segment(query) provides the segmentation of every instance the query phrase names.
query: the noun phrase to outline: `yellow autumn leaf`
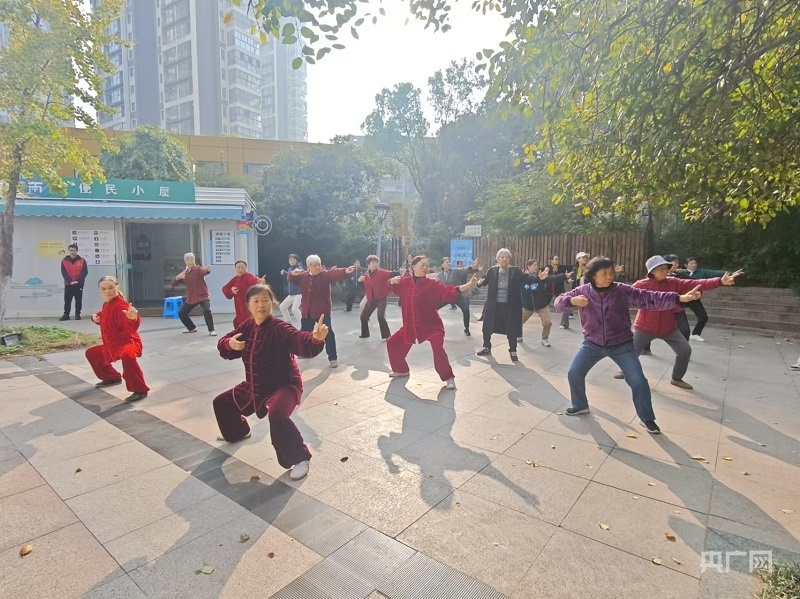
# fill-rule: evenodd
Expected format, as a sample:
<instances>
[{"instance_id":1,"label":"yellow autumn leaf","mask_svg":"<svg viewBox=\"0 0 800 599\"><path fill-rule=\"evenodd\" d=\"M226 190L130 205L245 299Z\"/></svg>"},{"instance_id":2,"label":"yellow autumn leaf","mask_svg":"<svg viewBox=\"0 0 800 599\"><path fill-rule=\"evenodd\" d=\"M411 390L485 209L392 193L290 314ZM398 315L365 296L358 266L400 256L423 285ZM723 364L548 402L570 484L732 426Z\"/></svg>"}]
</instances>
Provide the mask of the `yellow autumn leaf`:
<instances>
[{"instance_id":1,"label":"yellow autumn leaf","mask_svg":"<svg viewBox=\"0 0 800 599\"><path fill-rule=\"evenodd\" d=\"M256 481L260 480L261 476L257 474L253 474L250 478L251 481Z\"/></svg>"},{"instance_id":2,"label":"yellow autumn leaf","mask_svg":"<svg viewBox=\"0 0 800 599\"><path fill-rule=\"evenodd\" d=\"M225 24L229 24L233 19L233 12L229 12L224 15L223 21Z\"/></svg>"},{"instance_id":3,"label":"yellow autumn leaf","mask_svg":"<svg viewBox=\"0 0 800 599\"><path fill-rule=\"evenodd\" d=\"M666 532L665 535L666 539L669 541L676 542L676 538L674 534L670 532Z\"/></svg>"},{"instance_id":4,"label":"yellow autumn leaf","mask_svg":"<svg viewBox=\"0 0 800 599\"><path fill-rule=\"evenodd\" d=\"M599 523L600 528L604 530L609 530L610 527L606 524L602 523Z\"/></svg>"},{"instance_id":5,"label":"yellow autumn leaf","mask_svg":"<svg viewBox=\"0 0 800 599\"><path fill-rule=\"evenodd\" d=\"M794 513L794 511L790 509L784 509L783 508L782 513L789 515Z\"/></svg>"},{"instance_id":6,"label":"yellow autumn leaf","mask_svg":"<svg viewBox=\"0 0 800 599\"><path fill-rule=\"evenodd\" d=\"M658 557L651 557L651 562L657 565L661 565L662 564L662 560Z\"/></svg>"},{"instance_id":7,"label":"yellow autumn leaf","mask_svg":"<svg viewBox=\"0 0 800 599\"><path fill-rule=\"evenodd\" d=\"M33 546L30 544L26 544L21 547L21 548L19 553L21 557L23 557L29 554L33 551Z\"/></svg>"},{"instance_id":8,"label":"yellow autumn leaf","mask_svg":"<svg viewBox=\"0 0 800 599\"><path fill-rule=\"evenodd\" d=\"M695 455L691 456L693 460L702 461L706 460L706 458L704 456L700 455Z\"/></svg>"},{"instance_id":9,"label":"yellow autumn leaf","mask_svg":"<svg viewBox=\"0 0 800 599\"><path fill-rule=\"evenodd\" d=\"M673 63L669 62L664 65L663 70L666 73L670 73L672 69L672 64Z\"/></svg>"},{"instance_id":10,"label":"yellow autumn leaf","mask_svg":"<svg viewBox=\"0 0 800 599\"><path fill-rule=\"evenodd\" d=\"M723 456L722 459L726 461L732 461L732 457L728 456Z\"/></svg>"},{"instance_id":11,"label":"yellow autumn leaf","mask_svg":"<svg viewBox=\"0 0 800 599\"><path fill-rule=\"evenodd\" d=\"M682 563L681 560L678 559L673 557L674 558L671 558L673 562L674 562L679 565L683 564Z\"/></svg>"}]
</instances>

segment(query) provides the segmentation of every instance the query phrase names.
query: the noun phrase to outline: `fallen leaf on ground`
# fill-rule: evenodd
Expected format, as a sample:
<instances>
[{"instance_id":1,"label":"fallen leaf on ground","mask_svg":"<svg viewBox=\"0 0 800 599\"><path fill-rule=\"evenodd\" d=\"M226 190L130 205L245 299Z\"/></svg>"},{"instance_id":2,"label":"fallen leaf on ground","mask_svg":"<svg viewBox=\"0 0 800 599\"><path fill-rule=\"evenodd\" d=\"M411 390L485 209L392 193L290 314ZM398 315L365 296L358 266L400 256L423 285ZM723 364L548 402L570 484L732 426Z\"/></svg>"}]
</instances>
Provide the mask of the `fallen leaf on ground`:
<instances>
[{"instance_id":1,"label":"fallen leaf on ground","mask_svg":"<svg viewBox=\"0 0 800 599\"><path fill-rule=\"evenodd\" d=\"M340 459L340 462L344 463L348 461L349 457L347 456L345 456Z\"/></svg>"},{"instance_id":2,"label":"fallen leaf on ground","mask_svg":"<svg viewBox=\"0 0 800 599\"><path fill-rule=\"evenodd\" d=\"M683 564L682 563L681 560L678 559L673 557L674 558L671 558L673 562L674 562L679 565Z\"/></svg>"},{"instance_id":3,"label":"fallen leaf on ground","mask_svg":"<svg viewBox=\"0 0 800 599\"><path fill-rule=\"evenodd\" d=\"M782 513L787 514L793 514L794 512L793 510L789 509L784 509L783 508Z\"/></svg>"},{"instance_id":4,"label":"fallen leaf on ground","mask_svg":"<svg viewBox=\"0 0 800 599\"><path fill-rule=\"evenodd\" d=\"M694 455L690 457L694 460L702 461L707 459L704 456L700 455Z\"/></svg>"},{"instance_id":5,"label":"fallen leaf on ground","mask_svg":"<svg viewBox=\"0 0 800 599\"><path fill-rule=\"evenodd\" d=\"M555 445L551 445L551 449L555 449L556 448Z\"/></svg>"},{"instance_id":6,"label":"fallen leaf on ground","mask_svg":"<svg viewBox=\"0 0 800 599\"><path fill-rule=\"evenodd\" d=\"M676 538L674 534L670 532L666 532L668 533L665 533L665 536L668 541L676 542Z\"/></svg>"},{"instance_id":7,"label":"fallen leaf on ground","mask_svg":"<svg viewBox=\"0 0 800 599\"><path fill-rule=\"evenodd\" d=\"M762 443L758 443L758 445L762 447L766 447L766 445Z\"/></svg>"},{"instance_id":8,"label":"fallen leaf on ground","mask_svg":"<svg viewBox=\"0 0 800 599\"><path fill-rule=\"evenodd\" d=\"M722 459L728 461L732 461L733 458L729 456L723 456Z\"/></svg>"},{"instance_id":9,"label":"fallen leaf on ground","mask_svg":"<svg viewBox=\"0 0 800 599\"><path fill-rule=\"evenodd\" d=\"M498 542L494 542L493 545L494 546L496 547L500 545Z\"/></svg>"},{"instance_id":10,"label":"fallen leaf on ground","mask_svg":"<svg viewBox=\"0 0 800 599\"><path fill-rule=\"evenodd\" d=\"M652 486L653 487L658 485L654 482L647 482L648 486Z\"/></svg>"},{"instance_id":11,"label":"fallen leaf on ground","mask_svg":"<svg viewBox=\"0 0 800 599\"><path fill-rule=\"evenodd\" d=\"M240 542L245 543L243 542L247 542L251 538L249 534L243 533L240 536Z\"/></svg>"},{"instance_id":12,"label":"fallen leaf on ground","mask_svg":"<svg viewBox=\"0 0 800 599\"><path fill-rule=\"evenodd\" d=\"M334 402L334 405L339 405L339 403L338 402Z\"/></svg>"},{"instance_id":13,"label":"fallen leaf on ground","mask_svg":"<svg viewBox=\"0 0 800 599\"><path fill-rule=\"evenodd\" d=\"M750 476L749 472L745 471L741 473L742 475L746 476Z\"/></svg>"},{"instance_id":14,"label":"fallen leaf on ground","mask_svg":"<svg viewBox=\"0 0 800 599\"><path fill-rule=\"evenodd\" d=\"M634 495L631 497L635 500L638 500L640 497L638 495Z\"/></svg>"},{"instance_id":15,"label":"fallen leaf on ground","mask_svg":"<svg viewBox=\"0 0 800 599\"><path fill-rule=\"evenodd\" d=\"M681 514L682 512L682 511L677 509L673 509L673 512L677 514Z\"/></svg>"},{"instance_id":16,"label":"fallen leaf on ground","mask_svg":"<svg viewBox=\"0 0 800 599\"><path fill-rule=\"evenodd\" d=\"M455 502L455 506L457 507L461 505L461 503L459 502Z\"/></svg>"},{"instance_id":17,"label":"fallen leaf on ground","mask_svg":"<svg viewBox=\"0 0 800 599\"><path fill-rule=\"evenodd\" d=\"M270 552L266 555L269 556L267 557L271 559L275 557L275 553L274 552Z\"/></svg>"},{"instance_id":18,"label":"fallen leaf on ground","mask_svg":"<svg viewBox=\"0 0 800 599\"><path fill-rule=\"evenodd\" d=\"M250 478L251 481L256 481L260 480L261 476L257 474L253 474Z\"/></svg>"},{"instance_id":19,"label":"fallen leaf on ground","mask_svg":"<svg viewBox=\"0 0 800 599\"><path fill-rule=\"evenodd\" d=\"M559 415L563 415L563 412L558 412L555 414Z\"/></svg>"},{"instance_id":20,"label":"fallen leaf on ground","mask_svg":"<svg viewBox=\"0 0 800 599\"><path fill-rule=\"evenodd\" d=\"M75 473L79 473L83 470L79 467L77 469L76 467Z\"/></svg>"},{"instance_id":21,"label":"fallen leaf on ground","mask_svg":"<svg viewBox=\"0 0 800 599\"><path fill-rule=\"evenodd\" d=\"M526 464L530 466L535 468L539 466L539 464L533 461L526 461Z\"/></svg>"},{"instance_id":22,"label":"fallen leaf on ground","mask_svg":"<svg viewBox=\"0 0 800 599\"><path fill-rule=\"evenodd\" d=\"M738 347L742 349L746 348L746 346L744 345L738 345Z\"/></svg>"},{"instance_id":23,"label":"fallen leaf on ground","mask_svg":"<svg viewBox=\"0 0 800 599\"><path fill-rule=\"evenodd\" d=\"M651 562L657 565L661 565L662 564L662 560L658 557L651 557Z\"/></svg>"},{"instance_id":24,"label":"fallen leaf on ground","mask_svg":"<svg viewBox=\"0 0 800 599\"><path fill-rule=\"evenodd\" d=\"M212 566L205 563L201 569L201 572L205 574L211 574L216 569Z\"/></svg>"},{"instance_id":25,"label":"fallen leaf on ground","mask_svg":"<svg viewBox=\"0 0 800 599\"><path fill-rule=\"evenodd\" d=\"M626 436L627 438L638 439L638 436L632 433L628 433L630 434L626 434Z\"/></svg>"},{"instance_id":26,"label":"fallen leaf on ground","mask_svg":"<svg viewBox=\"0 0 800 599\"><path fill-rule=\"evenodd\" d=\"M599 523L600 528L604 530L609 530L610 527L606 524L602 523Z\"/></svg>"},{"instance_id":27,"label":"fallen leaf on ground","mask_svg":"<svg viewBox=\"0 0 800 599\"><path fill-rule=\"evenodd\" d=\"M19 553L21 557L23 557L29 554L33 551L33 546L30 544L26 544L21 547L21 548Z\"/></svg>"},{"instance_id":28,"label":"fallen leaf on ground","mask_svg":"<svg viewBox=\"0 0 800 599\"><path fill-rule=\"evenodd\" d=\"M496 434L495 436L490 437L490 440L496 440L497 438Z\"/></svg>"}]
</instances>

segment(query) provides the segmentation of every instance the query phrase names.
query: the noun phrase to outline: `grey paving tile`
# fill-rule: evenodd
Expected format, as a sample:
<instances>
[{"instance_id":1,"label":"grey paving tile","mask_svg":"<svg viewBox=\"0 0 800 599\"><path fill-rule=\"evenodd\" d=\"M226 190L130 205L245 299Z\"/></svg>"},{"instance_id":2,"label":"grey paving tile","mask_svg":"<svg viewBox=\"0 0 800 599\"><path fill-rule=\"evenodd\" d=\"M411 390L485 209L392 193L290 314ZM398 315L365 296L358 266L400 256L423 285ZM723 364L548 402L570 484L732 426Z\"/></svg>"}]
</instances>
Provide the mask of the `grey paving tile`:
<instances>
[{"instance_id":1,"label":"grey paving tile","mask_svg":"<svg viewBox=\"0 0 800 599\"><path fill-rule=\"evenodd\" d=\"M126 571L131 571L215 529L226 525L235 519L247 513L245 509L222 495L217 494L177 512L136 529L104 544L108 551Z\"/></svg>"},{"instance_id":2,"label":"grey paving tile","mask_svg":"<svg viewBox=\"0 0 800 599\"><path fill-rule=\"evenodd\" d=\"M404 564L380 587L379 591L394 599L504 599L505 595L477 581L422 554L416 554Z\"/></svg>"},{"instance_id":3,"label":"grey paving tile","mask_svg":"<svg viewBox=\"0 0 800 599\"><path fill-rule=\"evenodd\" d=\"M289 535L321 555L328 556L350 541L365 529L366 525L332 508L325 506L323 511L306 520L296 527L288 531Z\"/></svg>"},{"instance_id":4,"label":"grey paving tile","mask_svg":"<svg viewBox=\"0 0 800 599\"><path fill-rule=\"evenodd\" d=\"M124 573L102 546L81 523L75 523L29 541L34 550L22 559L19 554L19 547L15 546L0 553L0 583L4 597L24 599L65 598L79 597L92 590L119 578Z\"/></svg>"},{"instance_id":5,"label":"grey paving tile","mask_svg":"<svg viewBox=\"0 0 800 599\"><path fill-rule=\"evenodd\" d=\"M336 564L347 571L353 572L376 588L382 585L389 577L393 573L416 554L415 550L402 543L371 528L366 528L363 532L332 554L327 560Z\"/></svg>"},{"instance_id":6,"label":"grey paving tile","mask_svg":"<svg viewBox=\"0 0 800 599\"><path fill-rule=\"evenodd\" d=\"M78 518L74 514L53 491L49 486L43 485L25 491L8 496L0 500L0 550L4 550L26 542L77 522Z\"/></svg>"},{"instance_id":7,"label":"grey paving tile","mask_svg":"<svg viewBox=\"0 0 800 599\"><path fill-rule=\"evenodd\" d=\"M95 535L101 543L105 543L211 497L215 494L213 490L173 465L169 465L123 480L115 484L103 487L67 500L69 506Z\"/></svg>"},{"instance_id":8,"label":"grey paving tile","mask_svg":"<svg viewBox=\"0 0 800 599\"><path fill-rule=\"evenodd\" d=\"M45 484L45 482L27 460L20 455L18 457L10 459L4 461L0 461L0 499Z\"/></svg>"},{"instance_id":9,"label":"grey paving tile","mask_svg":"<svg viewBox=\"0 0 800 599\"><path fill-rule=\"evenodd\" d=\"M38 466L40 474L63 499L68 499L167 465L168 461L149 449L134 441L130 441L88 454L72 458L52 464Z\"/></svg>"},{"instance_id":10,"label":"grey paving tile","mask_svg":"<svg viewBox=\"0 0 800 599\"><path fill-rule=\"evenodd\" d=\"M686 599L697 596L699 582L692 577L656 565L648 560L563 529L558 529L515 590L512 597L516 599L573 599L579 597L591 597L595 599Z\"/></svg>"},{"instance_id":11,"label":"grey paving tile","mask_svg":"<svg viewBox=\"0 0 800 599\"><path fill-rule=\"evenodd\" d=\"M173 599L177 597L211 597L223 599L240 599L244 597L268 597L308 570L322 558L317 554L252 514L246 514L230 523L196 539L131 572L130 576L150 599ZM210 575L199 572L206 563L215 569ZM251 536L247 542L241 543L242 531Z\"/></svg>"},{"instance_id":12,"label":"grey paving tile","mask_svg":"<svg viewBox=\"0 0 800 599\"><path fill-rule=\"evenodd\" d=\"M128 575L124 575L101 586L81 597L81 599L146 599L145 595Z\"/></svg>"}]
</instances>

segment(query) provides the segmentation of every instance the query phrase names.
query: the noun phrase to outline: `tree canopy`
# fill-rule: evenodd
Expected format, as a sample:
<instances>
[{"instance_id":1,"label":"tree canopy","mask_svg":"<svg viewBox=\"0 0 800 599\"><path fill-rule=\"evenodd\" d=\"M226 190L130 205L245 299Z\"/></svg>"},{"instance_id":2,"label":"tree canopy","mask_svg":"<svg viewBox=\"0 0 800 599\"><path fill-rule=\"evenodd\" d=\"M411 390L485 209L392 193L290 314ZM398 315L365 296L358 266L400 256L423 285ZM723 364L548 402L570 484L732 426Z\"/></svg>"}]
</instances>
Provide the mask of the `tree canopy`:
<instances>
[{"instance_id":1,"label":"tree canopy","mask_svg":"<svg viewBox=\"0 0 800 599\"><path fill-rule=\"evenodd\" d=\"M528 162L543 161L558 189L553 199L575 202L587 213L612 205L617 212L635 212L643 206L680 204L687 219L702 219L718 213L745 224L767 224L778 213L798 204L800 173L797 129L800 119L800 20L794 0L725 2L709 0L564 0L556 5L535 0L469 0L474 11L497 11L509 20L509 38L479 53L491 78L494 92L531 115L541 112L542 120L526 146ZM249 0L263 30L287 43L302 42L304 58L309 64L344 46L342 37L358 38L358 29L378 21L384 10L372 11L358 0ZM436 30L447 31L449 10L457 0L408 0L409 16ZM296 19L299 27L285 19Z\"/></svg>"},{"instance_id":2,"label":"tree canopy","mask_svg":"<svg viewBox=\"0 0 800 599\"><path fill-rule=\"evenodd\" d=\"M14 211L21 180L25 178L39 178L56 191L65 191L66 185L57 172L60 164L69 163L83 180L103 179L103 173L98 160L76 139L68 135L63 125L78 123L94 132L99 142L104 140L93 114L107 110L101 101L102 74L113 69L103 50L108 45L124 43L107 28L119 15L121 0L104 0L90 13L84 10L83 2L75 0L0 0L0 14L8 33L8 44L0 48L0 114L6 118L0 118L0 181L4 181L3 194L5 209L0 218L0 329L5 314L9 284L13 273Z\"/></svg>"},{"instance_id":3,"label":"tree canopy","mask_svg":"<svg viewBox=\"0 0 800 599\"><path fill-rule=\"evenodd\" d=\"M101 155L100 162L107 177L142 180L183 181L194 181L193 162L186 146L170 134L152 126L143 126L119 140L116 146L105 149Z\"/></svg>"}]
</instances>

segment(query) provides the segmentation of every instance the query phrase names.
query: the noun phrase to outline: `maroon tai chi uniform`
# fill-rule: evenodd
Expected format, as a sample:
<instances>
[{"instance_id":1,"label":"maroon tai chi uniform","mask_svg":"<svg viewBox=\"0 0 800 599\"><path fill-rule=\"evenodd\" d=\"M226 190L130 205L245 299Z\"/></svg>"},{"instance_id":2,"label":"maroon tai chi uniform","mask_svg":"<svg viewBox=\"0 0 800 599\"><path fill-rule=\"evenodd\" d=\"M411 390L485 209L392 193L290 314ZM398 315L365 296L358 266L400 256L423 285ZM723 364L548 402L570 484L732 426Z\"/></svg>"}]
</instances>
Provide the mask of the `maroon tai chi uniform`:
<instances>
[{"instance_id":1,"label":"maroon tai chi uniform","mask_svg":"<svg viewBox=\"0 0 800 599\"><path fill-rule=\"evenodd\" d=\"M280 466L289 468L312 457L304 442L301 434L290 417L295 408L300 404L303 390L302 378L294 356L313 358L322 351L325 342L316 340L311 333L298 331L290 324L270 316L260 326L251 318L219 340L218 349L222 357L229 360L241 358L245 367L246 380L232 389L222 393L214 399L213 405L218 425L223 437L231 443L239 440L249 433L250 427L245 417L254 413L261 419L268 415L271 438ZM238 339L247 343L242 351L231 350L229 342L230 338L239 333L243 335Z\"/></svg>"},{"instance_id":2,"label":"maroon tai chi uniform","mask_svg":"<svg viewBox=\"0 0 800 599\"><path fill-rule=\"evenodd\" d=\"M409 372L406 356L414 344L430 341L433 351L435 370L443 381L453 378L454 374L443 346L445 333L444 326L438 311L438 305L454 302L458 299L460 292L458 287L445 285L432 278L411 276L401 277L397 285L389 285L392 292L402 300L402 314L403 326L388 339L387 348L391 369L397 373Z\"/></svg>"}]
</instances>

